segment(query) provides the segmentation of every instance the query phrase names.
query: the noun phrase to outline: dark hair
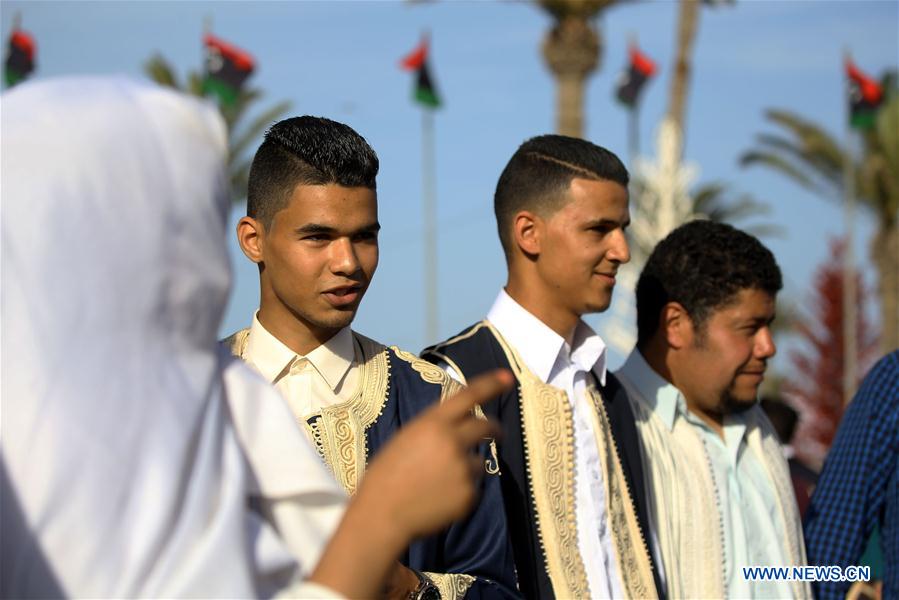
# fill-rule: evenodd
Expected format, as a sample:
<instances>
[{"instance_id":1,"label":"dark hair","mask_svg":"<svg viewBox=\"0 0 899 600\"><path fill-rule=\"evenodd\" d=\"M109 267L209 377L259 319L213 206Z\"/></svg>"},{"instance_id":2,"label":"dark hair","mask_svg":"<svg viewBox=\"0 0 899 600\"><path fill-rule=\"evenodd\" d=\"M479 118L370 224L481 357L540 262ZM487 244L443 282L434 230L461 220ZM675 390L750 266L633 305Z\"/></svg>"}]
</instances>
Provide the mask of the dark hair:
<instances>
[{"instance_id":1,"label":"dark hair","mask_svg":"<svg viewBox=\"0 0 899 600\"><path fill-rule=\"evenodd\" d=\"M798 423L798 414L795 410L780 399L776 397L765 396L760 399L760 403L761 407L772 424L782 444L788 444L792 438Z\"/></svg>"},{"instance_id":2,"label":"dark hair","mask_svg":"<svg viewBox=\"0 0 899 600\"><path fill-rule=\"evenodd\" d=\"M636 287L638 343L640 347L652 337L659 327L661 309L669 302L678 302L685 308L697 330L701 330L712 310L728 305L741 290L758 289L774 296L782 287L782 275L773 255L758 239L727 224L703 220L696 220L682 225L674 230L654 248L642 271Z\"/></svg>"},{"instance_id":3,"label":"dark hair","mask_svg":"<svg viewBox=\"0 0 899 600\"><path fill-rule=\"evenodd\" d=\"M255 154L249 174L247 215L260 221L268 229L275 214L286 206L297 185L315 185L336 184L346 187L364 187L374 190L379 166L377 155L364 138L347 125L321 117L301 116L283 120L273 125L266 133L262 144Z\"/></svg>"},{"instance_id":4,"label":"dark hair","mask_svg":"<svg viewBox=\"0 0 899 600\"><path fill-rule=\"evenodd\" d=\"M511 251L511 226L514 215L522 210L532 210L544 216L549 216L564 205L565 195L573 178L614 181L627 188L629 177L627 170L615 154L586 140L559 135L543 135L526 140L512 156L499 178L494 198L494 207L500 240L507 258Z\"/></svg>"}]
</instances>

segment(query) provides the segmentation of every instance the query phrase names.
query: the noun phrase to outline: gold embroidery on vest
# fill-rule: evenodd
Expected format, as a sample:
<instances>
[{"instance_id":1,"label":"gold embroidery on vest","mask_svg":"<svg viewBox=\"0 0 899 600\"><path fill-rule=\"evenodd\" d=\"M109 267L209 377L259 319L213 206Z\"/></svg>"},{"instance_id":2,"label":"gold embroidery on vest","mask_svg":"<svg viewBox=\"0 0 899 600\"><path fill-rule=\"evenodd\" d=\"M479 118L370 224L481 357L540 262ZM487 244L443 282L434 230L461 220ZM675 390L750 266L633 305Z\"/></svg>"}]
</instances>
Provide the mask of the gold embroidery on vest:
<instances>
[{"instance_id":1,"label":"gold embroidery on vest","mask_svg":"<svg viewBox=\"0 0 899 600\"><path fill-rule=\"evenodd\" d=\"M388 396L390 370L386 347L365 337L353 332L361 354L360 369L360 389L347 401L323 408L309 417L307 430L312 432L314 441L321 440L321 455L339 483L351 495L356 491L367 462L368 451L366 431L380 416Z\"/></svg>"},{"instance_id":2,"label":"gold embroidery on vest","mask_svg":"<svg viewBox=\"0 0 899 600\"><path fill-rule=\"evenodd\" d=\"M462 574L452 574L423 572L434 584L439 589L441 600L459 600L463 598L476 578L470 575Z\"/></svg>"},{"instance_id":3,"label":"gold embroidery on vest","mask_svg":"<svg viewBox=\"0 0 899 600\"><path fill-rule=\"evenodd\" d=\"M614 549L620 578L625 596L631 598L656 598L657 594L652 575L651 559L646 542L638 523L631 492L624 474L603 400L593 384L589 382L587 386L587 392L595 408L591 413L596 434L595 438L606 487L606 508L611 528Z\"/></svg>"},{"instance_id":4,"label":"gold embroidery on vest","mask_svg":"<svg viewBox=\"0 0 899 600\"><path fill-rule=\"evenodd\" d=\"M390 347L399 358L409 363L413 370L420 374L422 378L425 382L441 386L441 402L461 390L461 386L445 372L434 364L419 358L413 354L393 346Z\"/></svg>"},{"instance_id":5,"label":"gold embroidery on vest","mask_svg":"<svg viewBox=\"0 0 899 600\"><path fill-rule=\"evenodd\" d=\"M537 529L554 595L558 598L581 598L589 596L589 588L578 542L575 502L573 417L566 393L542 382L526 368L516 352L488 322L484 321L504 351L519 384L521 415L527 475L537 517Z\"/></svg>"},{"instance_id":6,"label":"gold embroidery on vest","mask_svg":"<svg viewBox=\"0 0 899 600\"><path fill-rule=\"evenodd\" d=\"M408 362L413 369L421 375L423 380L429 383L441 385L441 394L440 401L442 402L462 390L462 386L443 370L435 365L397 347L391 347L398 357ZM491 457L485 460L485 470L488 474L495 475L500 473L497 449L495 440L491 437L489 445ZM482 420L488 419L480 406L475 406L474 411L475 416Z\"/></svg>"}]
</instances>

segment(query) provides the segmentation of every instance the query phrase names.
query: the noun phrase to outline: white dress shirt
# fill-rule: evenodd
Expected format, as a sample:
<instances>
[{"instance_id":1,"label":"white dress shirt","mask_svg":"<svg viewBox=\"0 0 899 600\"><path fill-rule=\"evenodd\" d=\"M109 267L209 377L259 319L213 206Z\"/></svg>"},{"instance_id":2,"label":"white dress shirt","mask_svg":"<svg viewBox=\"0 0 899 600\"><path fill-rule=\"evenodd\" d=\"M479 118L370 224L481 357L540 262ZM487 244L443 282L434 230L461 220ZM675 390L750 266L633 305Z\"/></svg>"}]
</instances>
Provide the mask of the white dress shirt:
<instances>
[{"instance_id":1,"label":"white dress shirt","mask_svg":"<svg viewBox=\"0 0 899 600\"><path fill-rule=\"evenodd\" d=\"M247 340L245 359L282 394L296 419L301 420L324 407L349 400L359 387L359 362L355 356L354 340L350 327L343 328L330 339L304 356L295 353L262 326L258 318L255 314Z\"/></svg>"},{"instance_id":2,"label":"white dress shirt","mask_svg":"<svg viewBox=\"0 0 899 600\"><path fill-rule=\"evenodd\" d=\"M604 385L606 376L606 344L583 320L578 322L571 347L563 338L501 290L486 318L517 352L528 368L543 382L566 391L573 410L575 450L575 486L578 544L586 572L592 598L618 598L623 596L614 552L605 496L606 483L603 477L590 412L595 409L586 391L591 382L588 374L591 370ZM458 380L462 380L452 367L442 364L445 371Z\"/></svg>"}]
</instances>

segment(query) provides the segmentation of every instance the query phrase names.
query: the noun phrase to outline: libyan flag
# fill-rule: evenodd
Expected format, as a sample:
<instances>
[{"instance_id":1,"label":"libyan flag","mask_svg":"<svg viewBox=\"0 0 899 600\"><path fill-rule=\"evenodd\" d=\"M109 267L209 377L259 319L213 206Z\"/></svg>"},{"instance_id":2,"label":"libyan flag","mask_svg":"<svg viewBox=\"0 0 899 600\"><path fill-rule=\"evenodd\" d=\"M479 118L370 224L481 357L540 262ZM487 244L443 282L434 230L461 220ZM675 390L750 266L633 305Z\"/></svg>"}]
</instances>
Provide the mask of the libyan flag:
<instances>
[{"instance_id":1,"label":"libyan flag","mask_svg":"<svg viewBox=\"0 0 899 600\"><path fill-rule=\"evenodd\" d=\"M12 86L24 80L35 68L35 54L36 48L34 40L31 35L16 28L12 33L10 38L5 65L4 75L7 86Z\"/></svg>"},{"instance_id":2,"label":"libyan flag","mask_svg":"<svg viewBox=\"0 0 899 600\"><path fill-rule=\"evenodd\" d=\"M850 110L850 123L852 127L863 129L873 128L877 111L883 96L882 88L877 82L858 69L848 57L845 64L848 83Z\"/></svg>"},{"instance_id":3,"label":"libyan flag","mask_svg":"<svg viewBox=\"0 0 899 600\"><path fill-rule=\"evenodd\" d=\"M619 101L630 108L634 108L637 103L641 91L645 83L656 72L656 66L649 57L642 53L635 44L630 44L629 49L630 65L619 77L616 92L616 96Z\"/></svg>"},{"instance_id":4,"label":"libyan flag","mask_svg":"<svg viewBox=\"0 0 899 600\"><path fill-rule=\"evenodd\" d=\"M206 53L205 64L205 75L203 83L203 94L215 94L224 105L234 105L245 81L252 73L255 66L253 58L245 51L234 46L210 34L205 34L203 41Z\"/></svg>"},{"instance_id":5,"label":"libyan flag","mask_svg":"<svg viewBox=\"0 0 899 600\"><path fill-rule=\"evenodd\" d=\"M424 106L431 109L438 108L442 103L429 73L428 60L428 41L425 37L416 49L414 50L401 61L401 66L404 70L417 71L416 86L414 92L414 96L415 100Z\"/></svg>"}]
</instances>

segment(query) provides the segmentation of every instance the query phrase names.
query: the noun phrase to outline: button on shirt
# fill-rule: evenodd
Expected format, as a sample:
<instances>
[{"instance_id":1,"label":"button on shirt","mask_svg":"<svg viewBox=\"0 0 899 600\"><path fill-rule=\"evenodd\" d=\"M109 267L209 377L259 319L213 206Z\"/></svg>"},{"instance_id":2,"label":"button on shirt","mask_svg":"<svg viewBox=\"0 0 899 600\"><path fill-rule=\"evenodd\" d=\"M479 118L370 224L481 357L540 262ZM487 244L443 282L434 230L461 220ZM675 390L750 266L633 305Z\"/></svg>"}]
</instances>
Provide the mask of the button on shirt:
<instances>
[{"instance_id":1,"label":"button on shirt","mask_svg":"<svg viewBox=\"0 0 899 600\"><path fill-rule=\"evenodd\" d=\"M638 350L633 350L618 374L633 384L642 398L671 432L677 419L685 419L703 442L712 467L714 484L717 490L725 550L725 587L729 598L792 598L792 589L787 581L749 581L743 579L742 566L787 566L781 544L786 537L784 524L773 483L762 464L753 454L747 442L745 420L741 414L728 415L723 421L724 439L704 421L688 410L684 397L674 385L666 381L649 366Z\"/></svg>"},{"instance_id":2,"label":"button on shirt","mask_svg":"<svg viewBox=\"0 0 899 600\"><path fill-rule=\"evenodd\" d=\"M245 355L246 360L282 394L296 419L301 420L324 407L348 400L357 392L359 381L359 371L355 357L354 341L350 327L343 328L329 340L304 356L296 354L261 325L255 315L248 337Z\"/></svg>"},{"instance_id":3,"label":"button on shirt","mask_svg":"<svg viewBox=\"0 0 899 600\"><path fill-rule=\"evenodd\" d=\"M616 598L623 597L612 541L610 525L606 509L605 487L591 414L595 409L587 393L588 386L593 386L591 370L604 385L606 373L606 346L602 339L583 321L579 321L570 347L563 338L501 290L486 318L517 352L526 365L541 381L566 392L573 411L574 434L576 514L579 549L584 563L592 598ZM450 366L444 364L444 369L455 378L460 378Z\"/></svg>"}]
</instances>

